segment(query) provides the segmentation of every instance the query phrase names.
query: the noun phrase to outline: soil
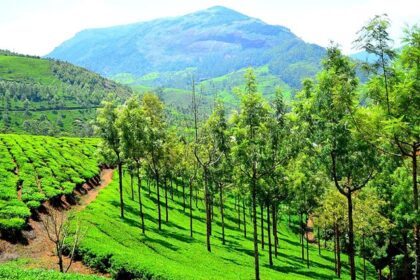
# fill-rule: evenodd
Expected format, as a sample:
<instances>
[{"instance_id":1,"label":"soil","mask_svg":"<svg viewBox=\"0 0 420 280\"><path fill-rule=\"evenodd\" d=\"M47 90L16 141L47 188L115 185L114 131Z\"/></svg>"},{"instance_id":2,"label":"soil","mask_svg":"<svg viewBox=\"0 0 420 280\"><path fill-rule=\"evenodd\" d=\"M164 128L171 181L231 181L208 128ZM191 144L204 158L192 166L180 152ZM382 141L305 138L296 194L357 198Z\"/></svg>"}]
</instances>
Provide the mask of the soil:
<instances>
[{"instance_id":1,"label":"soil","mask_svg":"<svg viewBox=\"0 0 420 280\"><path fill-rule=\"evenodd\" d=\"M306 237L310 243L314 243L316 242L316 238L315 238L313 230L314 228L314 223L313 218L314 217L310 216L307 223L306 232Z\"/></svg>"},{"instance_id":2,"label":"soil","mask_svg":"<svg viewBox=\"0 0 420 280\"><path fill-rule=\"evenodd\" d=\"M41 208L44 208L43 211L39 211L39 217L29 219L29 229L22 232L23 242L12 243L4 240L0 240L0 263L19 258L29 259L27 266L29 268L38 268L58 270L58 260L54 253L55 249L54 243L50 241L40 219L47 215L48 211L52 207L49 202L45 202ZM72 209L76 211L81 211L88 205L95 200L100 190L106 187L112 181L113 169L102 169L100 177L100 184L96 187L91 184L85 184L81 187L82 191L74 192L81 200L76 204L67 201L65 197L61 197L61 203L62 211L66 211ZM110 276L105 274L101 274L84 265L81 261L74 261L69 270L71 272L85 274L94 274L104 276ZM66 268L70 260L69 258L65 257L64 262Z\"/></svg>"}]
</instances>

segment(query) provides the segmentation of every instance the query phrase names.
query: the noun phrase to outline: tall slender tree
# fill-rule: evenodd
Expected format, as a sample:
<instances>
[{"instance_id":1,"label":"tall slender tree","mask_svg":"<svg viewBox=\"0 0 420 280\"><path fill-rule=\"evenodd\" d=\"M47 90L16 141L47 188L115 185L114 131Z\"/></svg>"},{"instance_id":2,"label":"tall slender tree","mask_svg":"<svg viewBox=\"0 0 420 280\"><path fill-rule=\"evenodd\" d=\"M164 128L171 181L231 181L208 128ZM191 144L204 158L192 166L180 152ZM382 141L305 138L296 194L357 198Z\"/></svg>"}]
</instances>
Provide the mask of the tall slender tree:
<instances>
[{"instance_id":1,"label":"tall slender tree","mask_svg":"<svg viewBox=\"0 0 420 280\"><path fill-rule=\"evenodd\" d=\"M144 115L146 126L145 124L145 129L147 137L145 144L146 154L150 169L152 171L155 178L157 202L158 218L158 229L161 230L161 202L160 187L162 179L161 177L162 167L162 163L164 156L164 144L166 136L166 124L164 112L164 105L155 94L147 93L143 96L142 103L142 110Z\"/></svg>"},{"instance_id":2,"label":"tall slender tree","mask_svg":"<svg viewBox=\"0 0 420 280\"><path fill-rule=\"evenodd\" d=\"M144 149L146 141L145 119L141 105L137 98L133 97L127 101L121 110L117 123L121 134L121 148L126 158L135 162L135 166L138 186L137 185L140 216L141 220L142 232L145 233L144 215L143 210L141 187L141 173L142 161L145 156L145 151Z\"/></svg>"},{"instance_id":3,"label":"tall slender tree","mask_svg":"<svg viewBox=\"0 0 420 280\"><path fill-rule=\"evenodd\" d=\"M348 248L350 267L350 275L352 280L356 279L354 233L353 216L353 194L364 187L372 178L377 167L376 156L376 151L356 133L351 121L357 102L356 90L358 83L354 67L335 45L327 49L327 56L323 63L324 69L319 76L319 82L314 99L314 112L318 130L315 145L319 147L323 161L338 191L347 198L348 224Z\"/></svg>"},{"instance_id":4,"label":"tall slender tree","mask_svg":"<svg viewBox=\"0 0 420 280\"><path fill-rule=\"evenodd\" d=\"M246 186L248 187L251 198L253 230L254 253L255 275L255 279L260 279L259 266L258 240L257 223L257 213L258 193L261 179L268 174L268 170L264 168L266 159L265 153L263 151L269 131L267 123L270 113L270 108L268 104L257 91L256 78L253 69L248 69L245 75L245 90L241 95L240 113L234 117L233 121L234 125L234 134L235 144L232 150L236 162L235 166L236 172L240 172L239 176L243 176L247 182Z\"/></svg>"},{"instance_id":5,"label":"tall slender tree","mask_svg":"<svg viewBox=\"0 0 420 280\"><path fill-rule=\"evenodd\" d=\"M112 102L105 101L102 108L98 109L96 124L97 130L98 135L102 138L105 151L110 149L116 158L116 163L118 167L119 181L120 207L120 212L121 218L124 218L124 201L123 197L122 168L123 160L121 152L121 144L120 133L117 124L118 114L118 110L116 104Z\"/></svg>"}]
</instances>

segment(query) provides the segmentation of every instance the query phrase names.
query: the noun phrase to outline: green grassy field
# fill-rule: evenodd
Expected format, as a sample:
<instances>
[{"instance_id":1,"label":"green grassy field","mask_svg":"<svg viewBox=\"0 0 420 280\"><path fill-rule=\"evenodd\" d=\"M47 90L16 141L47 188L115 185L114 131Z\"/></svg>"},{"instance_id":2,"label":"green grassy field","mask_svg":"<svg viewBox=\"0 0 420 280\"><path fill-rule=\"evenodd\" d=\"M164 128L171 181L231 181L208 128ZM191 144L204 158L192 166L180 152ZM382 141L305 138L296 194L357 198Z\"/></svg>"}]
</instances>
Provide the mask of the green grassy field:
<instances>
[{"instance_id":1,"label":"green grassy field","mask_svg":"<svg viewBox=\"0 0 420 280\"><path fill-rule=\"evenodd\" d=\"M115 276L124 277L130 276L147 279L254 279L252 231L249 216L247 226L248 238L244 238L243 231L238 229L232 198L226 201L226 245L222 245L219 211L215 210L212 241L212 253L207 252L205 244L205 219L203 202L199 201L198 208L194 210L194 238L189 238L189 225L188 210L184 212L182 208L182 199L179 192L175 192L174 201L169 197L169 222L165 223L165 211L162 203L162 215L163 223L161 232L157 228L157 213L155 201L156 197L153 186L151 196L143 185L143 198L145 217L146 235L141 234L137 195L135 193L136 200L131 200L129 193L129 176L124 177L125 191L126 215L124 219L120 218L117 174L114 174L113 182L100 192L96 200L83 211L78 214L82 221L89 226L89 231L82 243L81 252L84 262L98 269L110 272ZM334 279L334 254L330 251L323 250L320 257L316 247L311 245L310 251L311 269L306 269L306 263L301 261L299 238L287 225L285 218L279 223L280 241L279 257L275 259L273 268L268 267L268 257L267 246L260 254L261 279ZM345 255L343 255L343 268L342 279L350 279ZM375 274L369 265L368 278L373 279ZM361 260L357 259L357 266L361 268ZM361 270L358 275L361 280Z\"/></svg>"},{"instance_id":2,"label":"green grassy field","mask_svg":"<svg viewBox=\"0 0 420 280\"><path fill-rule=\"evenodd\" d=\"M0 55L0 75L1 79L12 81L31 82L50 85L56 84L60 84L62 82L55 77L52 73L50 69L50 61L36 58L13 56L8 56Z\"/></svg>"}]
</instances>

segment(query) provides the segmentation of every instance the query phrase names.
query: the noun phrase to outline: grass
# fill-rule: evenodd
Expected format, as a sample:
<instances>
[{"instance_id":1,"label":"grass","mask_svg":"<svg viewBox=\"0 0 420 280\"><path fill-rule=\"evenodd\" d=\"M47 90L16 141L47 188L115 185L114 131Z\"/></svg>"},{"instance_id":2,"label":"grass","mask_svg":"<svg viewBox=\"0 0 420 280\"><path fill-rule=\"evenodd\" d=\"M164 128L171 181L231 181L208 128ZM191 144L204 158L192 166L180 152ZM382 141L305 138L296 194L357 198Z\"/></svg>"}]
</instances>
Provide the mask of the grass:
<instances>
[{"instance_id":1,"label":"grass","mask_svg":"<svg viewBox=\"0 0 420 280\"><path fill-rule=\"evenodd\" d=\"M212 253L207 252L205 242L205 218L202 200L194 211L194 238L189 238L189 225L188 210L183 212L180 192L175 192L174 201L169 198L169 222L165 223L165 210L162 202L162 230L157 230L157 213L155 201L156 197L153 186L151 196L143 185L143 198L145 217L146 235L141 234L138 201L130 199L128 175L124 177L125 191L125 219L120 218L117 174L114 174L114 179L111 184L101 191L96 200L83 211L78 214L82 221L89 226L89 231L82 243L81 252L85 263L120 277L130 275L138 278L157 279L254 279L254 267L252 235L252 228L248 217L248 238L244 238L242 230L238 229L234 207L232 199L228 198L226 202L226 245L222 245L219 211L215 211L215 220L213 224ZM274 259L274 266L269 268L267 247L260 252L260 261L261 279L334 279L334 256L331 251L323 250L321 256L318 255L317 246L310 245L311 269L306 269L306 263L301 261L299 238L287 225L286 220L281 220L279 228L280 240L279 258ZM342 279L349 279L349 272L344 253ZM375 273L369 264L368 279L374 279ZM357 267L361 268L361 260L356 258ZM358 279L363 278L359 269Z\"/></svg>"},{"instance_id":2,"label":"grass","mask_svg":"<svg viewBox=\"0 0 420 280\"><path fill-rule=\"evenodd\" d=\"M37 83L49 85L58 84L62 82L55 77L52 73L50 69L50 61L34 58L15 56L8 56L0 55L0 78L5 80L14 81L21 81Z\"/></svg>"}]
</instances>

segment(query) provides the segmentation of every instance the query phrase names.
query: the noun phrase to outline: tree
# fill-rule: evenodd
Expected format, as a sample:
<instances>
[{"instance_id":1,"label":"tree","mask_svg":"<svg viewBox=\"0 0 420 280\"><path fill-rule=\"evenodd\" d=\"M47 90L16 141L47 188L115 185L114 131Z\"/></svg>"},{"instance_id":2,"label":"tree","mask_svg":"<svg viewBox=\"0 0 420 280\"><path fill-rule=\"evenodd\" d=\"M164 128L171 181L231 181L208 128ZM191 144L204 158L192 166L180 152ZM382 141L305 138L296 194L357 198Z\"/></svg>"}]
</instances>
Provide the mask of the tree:
<instances>
[{"instance_id":1,"label":"tree","mask_svg":"<svg viewBox=\"0 0 420 280\"><path fill-rule=\"evenodd\" d=\"M137 174L139 207L142 226L142 232L145 233L144 217L143 210L141 190L141 174L142 160L144 159L145 155L146 132L145 118L141 106L136 97L133 97L128 100L121 110L117 121L117 125L120 130L121 138L121 149L124 154L125 158L132 160L135 164L136 173L133 169L131 172ZM134 193L132 188L132 195L134 200Z\"/></svg>"},{"instance_id":2,"label":"tree","mask_svg":"<svg viewBox=\"0 0 420 280\"><path fill-rule=\"evenodd\" d=\"M377 71L379 69L383 70L381 74L384 80L385 94L388 114L390 111L389 88L388 81L388 77L391 73L389 67L390 62L395 56L395 52L391 46L392 40L388 32L388 29L390 25L390 21L387 15L383 14L384 15L377 15L372 19L358 32L359 36L354 42L355 47L366 51L367 53L375 55L377 59L372 65L366 63L365 67L369 70Z\"/></svg>"},{"instance_id":3,"label":"tree","mask_svg":"<svg viewBox=\"0 0 420 280\"><path fill-rule=\"evenodd\" d=\"M230 176L232 169L232 164L230 156L230 142L228 132L228 124L227 124L225 108L221 102L217 102L216 106L213 113L208 119L207 124L212 134L215 139L216 144L221 155L220 160L213 165L210 170L211 175L212 179L215 183L218 191L219 191L219 201L221 217L222 235L222 242L225 246L225 233L224 210L224 190L226 186L230 180Z\"/></svg>"},{"instance_id":4,"label":"tree","mask_svg":"<svg viewBox=\"0 0 420 280\"><path fill-rule=\"evenodd\" d=\"M351 280L356 279L354 236L353 213L353 194L364 187L373 177L376 167L376 152L370 144L365 141L355 132L355 128L351 126L351 120L354 115L356 102L356 90L358 83L355 73L354 65L350 63L347 57L343 56L335 45L327 49L327 56L323 63L324 67L318 78L319 82L314 100L315 113L318 129L316 140L324 163L337 189L347 200L348 222L348 249L350 265Z\"/></svg>"},{"instance_id":5,"label":"tree","mask_svg":"<svg viewBox=\"0 0 420 280\"><path fill-rule=\"evenodd\" d=\"M212 121L215 117L210 117L207 123L202 126L199 131L198 122L198 104L196 99L195 82L193 79L192 84L192 104L194 119L194 128L195 136L194 155L198 164L202 169L204 188L204 197L206 216L206 238L207 250L211 253L211 244L210 240L211 232L211 224L212 220L211 215L211 196L209 184L210 184L210 168L219 161L222 155L219 150L218 143L215 136L215 131L211 128Z\"/></svg>"},{"instance_id":6,"label":"tree","mask_svg":"<svg viewBox=\"0 0 420 280\"><path fill-rule=\"evenodd\" d=\"M123 160L121 154L121 144L120 133L117 124L118 114L118 110L115 103L111 102L105 101L102 108L98 109L97 120L96 119L97 132L98 136L102 138L105 151L112 151L116 158L116 162L118 166L119 182L120 204L120 212L121 218L124 218L124 206L123 193L122 172L122 168Z\"/></svg>"},{"instance_id":7,"label":"tree","mask_svg":"<svg viewBox=\"0 0 420 280\"><path fill-rule=\"evenodd\" d=\"M154 174L156 185L157 194L158 222L158 228L161 229L161 217L160 186L162 163L164 156L164 144L166 137L166 125L164 113L164 105L155 94L147 93L143 96L142 103L142 108L145 120L145 130L147 137L145 143L146 154L150 168Z\"/></svg>"},{"instance_id":8,"label":"tree","mask_svg":"<svg viewBox=\"0 0 420 280\"><path fill-rule=\"evenodd\" d=\"M334 246L335 260L335 270L336 274L340 279L341 275L341 258L340 239L342 232L344 232L346 226L345 226L348 222L346 207L346 199L333 187L335 186L330 185L323 197L319 207L314 212L318 218L318 222L327 228L331 228L333 231Z\"/></svg>"},{"instance_id":9,"label":"tree","mask_svg":"<svg viewBox=\"0 0 420 280\"><path fill-rule=\"evenodd\" d=\"M417 159L420 153L420 117L418 113L418 104L420 104L420 95L418 94L420 90L420 27L414 26L406 30L404 39L405 45L398 59L392 64L392 68L385 65L384 72L388 68L388 73L392 71L392 76L388 75L387 83L380 83L384 78L380 75L373 75L369 80L366 89L367 96L372 100L369 103L369 109L363 115L365 121L362 121L363 118L357 118L357 129L362 133L367 140L379 150L391 156L396 156L410 159L413 199L413 206L414 216L419 217L419 197L417 173L418 168ZM415 253L414 270L415 277L420 280L420 221L416 218L413 222L414 234L414 249ZM375 46L377 52L386 47ZM385 35L380 37L383 42L386 38ZM384 99L384 91L387 96Z\"/></svg>"},{"instance_id":10,"label":"tree","mask_svg":"<svg viewBox=\"0 0 420 280\"><path fill-rule=\"evenodd\" d=\"M241 94L240 113L233 119L234 127L233 133L235 140L235 144L232 150L235 161L236 161L235 168L238 173L245 178L251 196L253 227L254 256L255 264L255 279L260 280L259 269L258 237L257 226L257 196L259 189L259 182L263 177L268 175L268 170L264 168L266 159L263 149L268 137L268 127L267 122L269 118L270 110L269 106L257 91L257 85L255 75L252 69L248 69L245 75L245 91Z\"/></svg>"},{"instance_id":11,"label":"tree","mask_svg":"<svg viewBox=\"0 0 420 280\"><path fill-rule=\"evenodd\" d=\"M71 214L70 215L63 211L58 210L53 208L50 208L47 215L44 216L41 221L44 229L48 236L49 240L53 242L55 246L55 253L58 259L58 265L61 273L65 273L69 270L74 260L75 254L86 231L78 221L76 220L75 229L71 229L71 224L75 221L75 217ZM67 247L70 253L69 254L70 261L66 268L63 261L63 252Z\"/></svg>"}]
</instances>

